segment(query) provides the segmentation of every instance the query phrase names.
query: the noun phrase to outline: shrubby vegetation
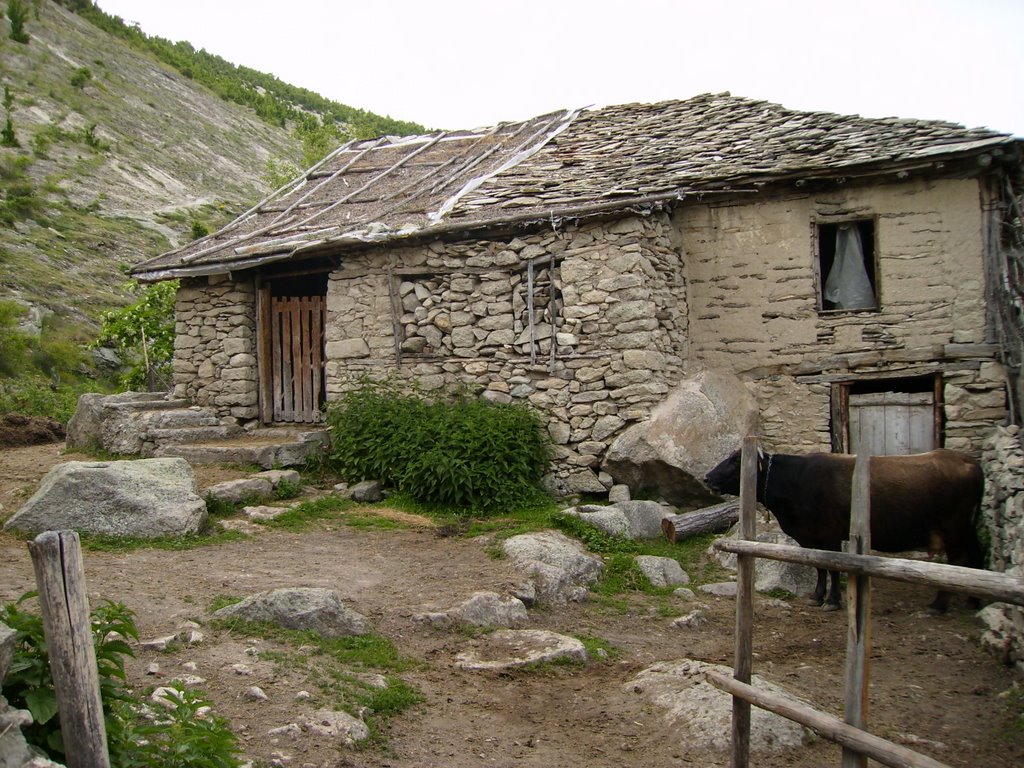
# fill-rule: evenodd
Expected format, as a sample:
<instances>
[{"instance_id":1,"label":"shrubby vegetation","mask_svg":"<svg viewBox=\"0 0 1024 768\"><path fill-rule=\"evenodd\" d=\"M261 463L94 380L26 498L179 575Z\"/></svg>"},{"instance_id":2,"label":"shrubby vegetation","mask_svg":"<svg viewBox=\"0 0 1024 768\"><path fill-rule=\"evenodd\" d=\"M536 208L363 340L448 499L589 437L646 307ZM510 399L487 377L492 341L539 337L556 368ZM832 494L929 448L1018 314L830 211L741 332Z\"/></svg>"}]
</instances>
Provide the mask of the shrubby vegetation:
<instances>
[{"instance_id":1,"label":"shrubby vegetation","mask_svg":"<svg viewBox=\"0 0 1024 768\"><path fill-rule=\"evenodd\" d=\"M126 293L136 297L135 301L123 307L104 313L101 319L101 328L96 344L113 346L121 353L126 369L120 383L125 389L151 389L159 381L169 381L174 344L174 305L178 281L166 281L143 287L134 282L126 286Z\"/></svg>"},{"instance_id":2,"label":"shrubby vegetation","mask_svg":"<svg viewBox=\"0 0 1024 768\"><path fill-rule=\"evenodd\" d=\"M538 485L551 457L547 434L539 417L524 406L492 403L462 394L431 400L417 393L403 393L396 381L374 382L365 380L330 406L326 419L331 431L331 447L328 459L339 474L350 482L372 478L426 506L489 512L525 504L544 496Z\"/></svg>"},{"instance_id":3,"label":"shrubby vegetation","mask_svg":"<svg viewBox=\"0 0 1024 768\"><path fill-rule=\"evenodd\" d=\"M91 610L92 628L110 758L112 768L140 768L154 766L165 768L234 768L239 765L237 740L225 719L212 713L198 714L199 708L209 706L199 692L178 687L169 696L177 706L154 717L146 717L149 710L142 699L125 685L125 658L133 655L127 639L139 639L133 612L123 604L106 601ZM0 619L18 633L12 663L1 688L11 706L32 712L34 723L23 730L27 741L56 761L66 762L59 715L41 616L24 606L36 593L28 593L15 603L4 606Z\"/></svg>"},{"instance_id":4,"label":"shrubby vegetation","mask_svg":"<svg viewBox=\"0 0 1024 768\"><path fill-rule=\"evenodd\" d=\"M19 324L26 310L20 305L13 302L0 301L0 414L11 413L52 418L65 424L73 414L79 395L84 392L110 388L108 383L97 377L87 364L81 332L75 325L56 315L47 316L38 335L20 330Z\"/></svg>"},{"instance_id":5,"label":"shrubby vegetation","mask_svg":"<svg viewBox=\"0 0 1024 768\"><path fill-rule=\"evenodd\" d=\"M344 140L351 138L368 138L385 134L406 135L425 132L423 126L410 122L397 120L333 101L306 89L290 85L273 76L242 66L237 66L220 57L195 48L186 41L172 42L164 38L146 35L136 26L127 25L120 17L106 13L86 0L75 0L64 4L104 31L123 40L136 49L146 51L162 62L210 89L222 98L252 108L265 122L282 127L292 126L303 144L305 165L311 165Z\"/></svg>"}]
</instances>

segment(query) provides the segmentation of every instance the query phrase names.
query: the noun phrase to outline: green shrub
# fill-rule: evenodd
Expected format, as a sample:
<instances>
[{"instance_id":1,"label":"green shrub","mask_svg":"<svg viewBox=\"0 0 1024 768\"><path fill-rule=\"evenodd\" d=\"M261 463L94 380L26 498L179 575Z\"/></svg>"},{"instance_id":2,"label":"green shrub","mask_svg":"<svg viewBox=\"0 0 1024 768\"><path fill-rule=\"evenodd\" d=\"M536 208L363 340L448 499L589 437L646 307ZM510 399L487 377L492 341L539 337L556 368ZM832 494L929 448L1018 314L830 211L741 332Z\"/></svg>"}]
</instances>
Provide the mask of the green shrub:
<instances>
[{"instance_id":1,"label":"green shrub","mask_svg":"<svg viewBox=\"0 0 1024 768\"><path fill-rule=\"evenodd\" d=\"M137 297L134 302L126 306L104 313L96 346L106 344L115 347L128 365L128 370L121 382L123 387L131 389L147 388L154 377L167 377L173 355L174 341L174 305L178 283L175 279L143 287L136 283L129 284L127 291Z\"/></svg>"},{"instance_id":2,"label":"green shrub","mask_svg":"<svg viewBox=\"0 0 1024 768\"><path fill-rule=\"evenodd\" d=\"M87 67L80 67L73 73L70 79L70 83L73 87L81 89L92 77L91 70Z\"/></svg>"},{"instance_id":3,"label":"green shrub","mask_svg":"<svg viewBox=\"0 0 1024 768\"><path fill-rule=\"evenodd\" d=\"M14 376L26 366L29 346L29 337L16 327L19 319L25 312L25 308L16 303L7 301L0 301L0 377Z\"/></svg>"},{"instance_id":4,"label":"green shrub","mask_svg":"<svg viewBox=\"0 0 1024 768\"><path fill-rule=\"evenodd\" d=\"M327 422L332 434L330 458L341 475L350 482L373 478L427 506L489 512L523 503L540 495L539 483L551 455L546 433L539 418L524 406L492 403L462 395L431 401L417 394L403 394L393 382L373 383L365 380L328 410Z\"/></svg>"},{"instance_id":5,"label":"green shrub","mask_svg":"<svg viewBox=\"0 0 1024 768\"><path fill-rule=\"evenodd\" d=\"M126 657L133 656L127 638L138 638L134 615L124 604L106 601L91 610L92 631L112 768L140 768L159 765L163 768L233 768L239 765L237 740L224 719L212 714L197 717L197 709L207 704L198 693L179 689L172 695L177 708L155 720L146 719L142 700L124 686ZM65 753L57 704L41 616L22 607L36 593L28 593L15 603L5 605L0 616L17 634L11 666L3 682L3 694L12 706L29 710L35 722L23 730L28 742L42 750L52 759L64 762Z\"/></svg>"}]
</instances>

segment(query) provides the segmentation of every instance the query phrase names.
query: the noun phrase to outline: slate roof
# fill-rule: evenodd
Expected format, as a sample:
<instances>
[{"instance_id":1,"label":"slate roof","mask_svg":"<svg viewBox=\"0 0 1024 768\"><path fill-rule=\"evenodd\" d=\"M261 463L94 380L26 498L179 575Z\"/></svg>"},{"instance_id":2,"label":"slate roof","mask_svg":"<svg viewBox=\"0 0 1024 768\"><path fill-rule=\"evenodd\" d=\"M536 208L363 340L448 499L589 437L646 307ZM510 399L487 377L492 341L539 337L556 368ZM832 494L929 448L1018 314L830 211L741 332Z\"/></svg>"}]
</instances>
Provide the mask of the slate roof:
<instances>
[{"instance_id":1,"label":"slate roof","mask_svg":"<svg viewBox=\"0 0 1024 768\"><path fill-rule=\"evenodd\" d=\"M874 119L817 112L803 112L727 94L707 94L686 100L559 112L488 128L350 142L220 231L134 267L133 274L145 280L237 270L312 252L511 224L579 217L709 193L753 189L785 179L830 178L912 169L959 157L998 151L1021 140L987 129L969 129L953 123L892 118Z\"/></svg>"}]
</instances>

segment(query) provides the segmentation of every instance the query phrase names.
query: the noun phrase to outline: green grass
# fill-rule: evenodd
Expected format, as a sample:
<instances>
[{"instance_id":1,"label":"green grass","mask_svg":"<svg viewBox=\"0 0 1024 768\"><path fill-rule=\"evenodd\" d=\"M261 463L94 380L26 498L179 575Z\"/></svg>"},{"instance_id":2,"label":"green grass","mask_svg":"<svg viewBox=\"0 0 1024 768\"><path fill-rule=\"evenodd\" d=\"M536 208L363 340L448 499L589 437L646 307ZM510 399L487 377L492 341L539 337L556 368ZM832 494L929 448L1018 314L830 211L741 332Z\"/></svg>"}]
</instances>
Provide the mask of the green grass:
<instances>
[{"instance_id":1,"label":"green grass","mask_svg":"<svg viewBox=\"0 0 1024 768\"><path fill-rule=\"evenodd\" d=\"M361 744L361 748L386 746L385 727L391 718L422 701L423 697L398 675L418 665L415 661L401 656L391 640L376 634L337 638L326 638L314 632L285 629L268 623L243 621L235 619L218 619L212 624L235 635L261 638L277 645L277 649L260 651L260 657L273 663L278 674L300 674L304 679L304 684L314 695L314 702L317 706L346 712L365 721L371 733L368 743ZM218 608L235 602L231 598L219 597L213 605ZM384 687L376 683L383 676Z\"/></svg>"}]
</instances>

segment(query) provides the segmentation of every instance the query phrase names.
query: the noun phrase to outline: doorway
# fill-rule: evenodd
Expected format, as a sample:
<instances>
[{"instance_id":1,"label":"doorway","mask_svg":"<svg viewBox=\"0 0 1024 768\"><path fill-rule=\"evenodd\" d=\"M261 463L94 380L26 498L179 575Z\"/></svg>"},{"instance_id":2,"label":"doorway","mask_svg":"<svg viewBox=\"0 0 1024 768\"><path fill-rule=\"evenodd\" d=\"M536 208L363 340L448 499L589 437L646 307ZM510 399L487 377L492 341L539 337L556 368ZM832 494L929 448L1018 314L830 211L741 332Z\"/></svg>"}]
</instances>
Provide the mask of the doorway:
<instances>
[{"instance_id":1,"label":"doorway","mask_svg":"<svg viewBox=\"0 0 1024 768\"><path fill-rule=\"evenodd\" d=\"M322 421L326 398L325 375L325 333L327 273L278 275L262 279L258 293L259 385L261 422L266 423L313 423Z\"/></svg>"}]
</instances>

